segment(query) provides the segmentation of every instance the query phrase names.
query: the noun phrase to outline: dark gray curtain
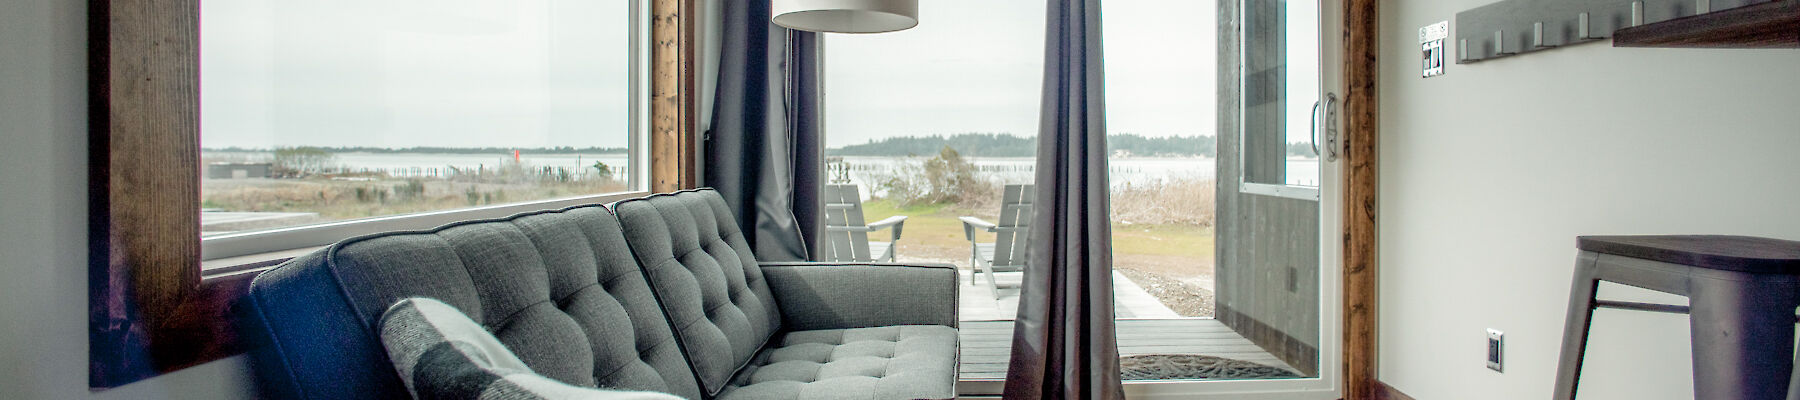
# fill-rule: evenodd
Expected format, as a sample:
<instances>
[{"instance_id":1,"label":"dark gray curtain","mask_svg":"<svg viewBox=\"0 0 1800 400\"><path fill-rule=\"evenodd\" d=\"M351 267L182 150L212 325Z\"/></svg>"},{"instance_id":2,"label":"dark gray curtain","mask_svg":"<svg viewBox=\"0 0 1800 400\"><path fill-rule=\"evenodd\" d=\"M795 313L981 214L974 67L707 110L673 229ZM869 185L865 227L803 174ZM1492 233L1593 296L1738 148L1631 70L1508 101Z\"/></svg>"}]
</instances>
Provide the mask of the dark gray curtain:
<instances>
[{"instance_id":1,"label":"dark gray curtain","mask_svg":"<svg viewBox=\"0 0 1800 400\"><path fill-rule=\"evenodd\" d=\"M806 261L816 248L822 227L819 210L821 206L823 146L820 113L820 39L817 33L788 30L770 23L770 1L724 1L722 47L711 129L706 133L704 183L718 190L734 213L758 259L766 261Z\"/></svg>"},{"instance_id":2,"label":"dark gray curtain","mask_svg":"<svg viewBox=\"0 0 1800 400\"><path fill-rule=\"evenodd\" d=\"M1045 398L1065 399L1123 398L1115 330L1111 266L1111 245L1102 53L1100 0L1049 0L1043 97L1036 170L1036 201L1029 241L1031 253L1024 275L1004 395L1008 399Z\"/></svg>"}]
</instances>

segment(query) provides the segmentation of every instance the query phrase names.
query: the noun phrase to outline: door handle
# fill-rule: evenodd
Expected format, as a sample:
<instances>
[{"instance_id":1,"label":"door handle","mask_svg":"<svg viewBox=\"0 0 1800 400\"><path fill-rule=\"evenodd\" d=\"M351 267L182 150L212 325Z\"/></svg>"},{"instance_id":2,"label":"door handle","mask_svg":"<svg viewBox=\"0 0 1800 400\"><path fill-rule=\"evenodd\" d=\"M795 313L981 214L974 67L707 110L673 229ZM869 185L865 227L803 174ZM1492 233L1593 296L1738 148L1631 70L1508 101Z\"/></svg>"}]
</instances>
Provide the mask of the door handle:
<instances>
[{"instance_id":1,"label":"door handle","mask_svg":"<svg viewBox=\"0 0 1800 400\"><path fill-rule=\"evenodd\" d=\"M1325 128L1325 159L1329 162L1337 160L1339 156L1340 140L1339 131L1337 121L1338 117L1337 98L1335 93L1327 92L1324 101L1324 107L1326 111Z\"/></svg>"},{"instance_id":2,"label":"door handle","mask_svg":"<svg viewBox=\"0 0 1800 400\"><path fill-rule=\"evenodd\" d=\"M1321 105L1321 101L1315 101L1310 114L1311 122L1309 125L1309 139L1311 146L1311 148L1315 156L1322 155L1318 142L1318 113Z\"/></svg>"}]
</instances>

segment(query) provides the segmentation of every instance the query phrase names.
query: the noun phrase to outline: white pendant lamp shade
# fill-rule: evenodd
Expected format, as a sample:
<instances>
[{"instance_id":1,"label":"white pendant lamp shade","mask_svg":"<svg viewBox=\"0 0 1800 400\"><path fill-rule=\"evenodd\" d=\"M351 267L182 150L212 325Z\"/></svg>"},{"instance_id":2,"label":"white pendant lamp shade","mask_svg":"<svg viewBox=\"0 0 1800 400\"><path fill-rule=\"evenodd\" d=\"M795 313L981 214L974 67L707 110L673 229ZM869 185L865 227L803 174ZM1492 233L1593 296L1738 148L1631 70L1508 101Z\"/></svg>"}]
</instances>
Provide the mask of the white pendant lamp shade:
<instances>
[{"instance_id":1,"label":"white pendant lamp shade","mask_svg":"<svg viewBox=\"0 0 1800 400\"><path fill-rule=\"evenodd\" d=\"M918 0L772 0L772 21L776 24L792 29L819 32L848 33L876 33L896 31L912 28L918 24Z\"/></svg>"}]
</instances>

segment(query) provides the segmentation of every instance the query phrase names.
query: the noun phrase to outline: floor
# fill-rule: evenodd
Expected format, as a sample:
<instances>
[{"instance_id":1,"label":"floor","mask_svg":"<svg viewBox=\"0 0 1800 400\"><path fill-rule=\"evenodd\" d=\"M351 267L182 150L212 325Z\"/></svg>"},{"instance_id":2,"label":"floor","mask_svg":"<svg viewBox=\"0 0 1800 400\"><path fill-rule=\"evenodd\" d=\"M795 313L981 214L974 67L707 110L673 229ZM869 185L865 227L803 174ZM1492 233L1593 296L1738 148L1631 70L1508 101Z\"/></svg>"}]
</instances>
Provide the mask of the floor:
<instances>
[{"instance_id":1,"label":"floor","mask_svg":"<svg viewBox=\"0 0 1800 400\"><path fill-rule=\"evenodd\" d=\"M1162 305L1158 300L1121 274L1114 272L1118 340L1122 356L1145 354L1202 354L1253 362L1293 370L1291 366L1278 359L1216 320L1203 318L1184 318ZM985 276L977 276L976 284L970 284L970 272L962 269L959 296L961 363L960 379L966 381L1003 380L1010 352L1012 330L1018 304L1018 273L1000 274L995 277L1002 288L997 299L989 289Z\"/></svg>"},{"instance_id":2,"label":"floor","mask_svg":"<svg viewBox=\"0 0 1800 400\"><path fill-rule=\"evenodd\" d=\"M1194 319L1134 320L1121 320L1116 323L1121 356L1147 354L1202 354L1253 362L1293 370L1291 366L1276 358L1216 320L1192 318ZM966 381L1003 380L1009 356L1013 326L1011 321L966 321L960 326L961 348L960 379Z\"/></svg>"},{"instance_id":3,"label":"floor","mask_svg":"<svg viewBox=\"0 0 1800 400\"><path fill-rule=\"evenodd\" d=\"M991 291L984 275L976 275L976 284L970 285L970 271L960 269L959 316L960 321L1010 320L1016 318L1018 302L1018 283L1022 274L1017 272L995 274L1000 287L998 299ZM1179 314L1162 305L1160 301L1120 273L1114 271L1113 276L1115 287L1115 313L1118 318L1182 318Z\"/></svg>"}]
</instances>

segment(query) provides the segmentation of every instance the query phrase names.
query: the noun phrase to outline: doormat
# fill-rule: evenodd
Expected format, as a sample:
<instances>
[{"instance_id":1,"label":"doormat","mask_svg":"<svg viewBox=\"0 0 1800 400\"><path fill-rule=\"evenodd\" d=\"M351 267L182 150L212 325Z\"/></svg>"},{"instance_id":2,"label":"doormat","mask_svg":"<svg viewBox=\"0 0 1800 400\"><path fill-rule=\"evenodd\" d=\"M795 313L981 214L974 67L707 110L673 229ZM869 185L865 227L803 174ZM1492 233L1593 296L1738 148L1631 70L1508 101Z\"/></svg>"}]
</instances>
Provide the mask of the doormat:
<instances>
[{"instance_id":1,"label":"doormat","mask_svg":"<svg viewBox=\"0 0 1800 400\"><path fill-rule=\"evenodd\" d=\"M1175 354L1171 355L1137 355L1120 357L1122 379L1127 380L1203 380L1300 378L1301 376L1290 370L1246 361L1204 355Z\"/></svg>"}]
</instances>

